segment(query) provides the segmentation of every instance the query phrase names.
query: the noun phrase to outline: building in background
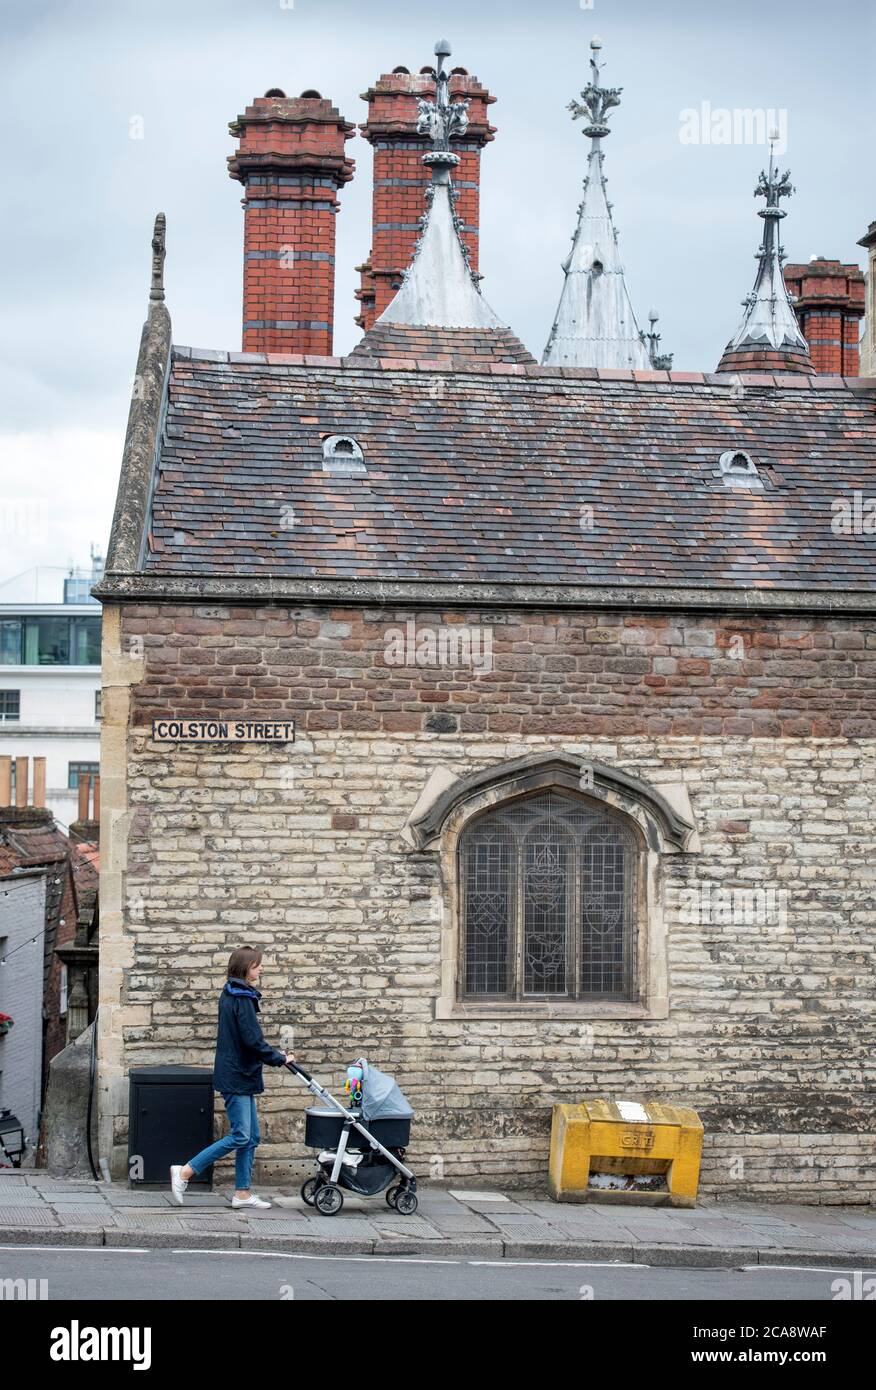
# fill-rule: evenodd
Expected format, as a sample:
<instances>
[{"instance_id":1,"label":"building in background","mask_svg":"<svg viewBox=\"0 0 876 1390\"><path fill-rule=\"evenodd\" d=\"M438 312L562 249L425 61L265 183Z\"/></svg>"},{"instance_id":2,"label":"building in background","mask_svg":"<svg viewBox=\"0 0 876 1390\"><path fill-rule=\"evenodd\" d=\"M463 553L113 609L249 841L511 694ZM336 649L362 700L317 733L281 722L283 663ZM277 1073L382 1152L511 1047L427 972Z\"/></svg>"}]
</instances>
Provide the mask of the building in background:
<instances>
[{"instance_id":1,"label":"building in background","mask_svg":"<svg viewBox=\"0 0 876 1390\"><path fill-rule=\"evenodd\" d=\"M46 758L46 806L64 829L77 816L77 791L80 778L99 774L100 704L100 608L88 591L103 573L103 558L93 553L90 570L33 570L0 587L0 755L15 759ZM57 595L56 601L45 601L49 578Z\"/></svg>"},{"instance_id":2,"label":"building in background","mask_svg":"<svg viewBox=\"0 0 876 1390\"><path fill-rule=\"evenodd\" d=\"M857 243L867 251L868 261L866 276L864 333L861 342L861 361L860 370L862 376L876 375L876 221L870 223L868 230Z\"/></svg>"},{"instance_id":3,"label":"building in background","mask_svg":"<svg viewBox=\"0 0 876 1390\"><path fill-rule=\"evenodd\" d=\"M0 809L0 961L0 1012L12 1021L0 1034L0 1108L11 1111L22 1124L25 1140L24 1165L37 1137L41 1100L42 1019L48 868L44 865L26 865L20 848L8 841Z\"/></svg>"},{"instance_id":4,"label":"building in background","mask_svg":"<svg viewBox=\"0 0 876 1390\"><path fill-rule=\"evenodd\" d=\"M50 1062L94 1020L97 1004L97 949L96 936L99 860L99 779L79 785L76 817L68 835L61 830L44 803L46 773L45 758L12 760L0 755L0 1012L14 1021L0 1036L0 1108L10 1109L21 1122L26 1136L24 1167L40 1163L41 1130Z\"/></svg>"}]
</instances>

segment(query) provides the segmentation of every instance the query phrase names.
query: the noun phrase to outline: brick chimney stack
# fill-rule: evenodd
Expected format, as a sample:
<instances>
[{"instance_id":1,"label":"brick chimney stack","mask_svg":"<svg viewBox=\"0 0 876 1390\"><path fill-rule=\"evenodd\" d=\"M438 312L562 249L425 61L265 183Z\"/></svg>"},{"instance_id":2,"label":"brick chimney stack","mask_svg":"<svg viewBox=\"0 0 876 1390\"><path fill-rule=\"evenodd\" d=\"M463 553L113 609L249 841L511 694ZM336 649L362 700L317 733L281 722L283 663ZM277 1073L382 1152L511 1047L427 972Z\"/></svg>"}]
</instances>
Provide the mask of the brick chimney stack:
<instances>
[{"instance_id":1,"label":"brick chimney stack","mask_svg":"<svg viewBox=\"0 0 876 1390\"><path fill-rule=\"evenodd\" d=\"M368 260L358 268L362 283L356 294L362 309L355 321L367 331L393 298L410 263L426 207L424 194L431 177L421 158L432 147L428 136L417 134L418 98L435 99L435 69L425 68L415 75L401 67L381 76L361 97L369 104L368 120L359 128L374 150L372 249ZM453 140L453 151L461 158L452 179L459 196L456 207L473 270L478 271L480 151L496 134L488 119L488 108L496 99L464 68L455 68L450 76L450 101L469 99L469 125L464 137Z\"/></svg>"},{"instance_id":2,"label":"brick chimney stack","mask_svg":"<svg viewBox=\"0 0 876 1390\"><path fill-rule=\"evenodd\" d=\"M32 801L29 796L29 757L14 757L5 755L0 757L0 809L15 807L21 809L31 806L42 810L45 805L46 783L46 757L33 757L33 778Z\"/></svg>"},{"instance_id":3,"label":"brick chimney stack","mask_svg":"<svg viewBox=\"0 0 876 1390\"><path fill-rule=\"evenodd\" d=\"M794 299L793 306L801 331L807 342L816 373L853 377L859 376L859 344L860 322L865 310L865 291L864 276L859 266L814 256L808 264L787 264L782 268L786 287Z\"/></svg>"},{"instance_id":4,"label":"brick chimney stack","mask_svg":"<svg viewBox=\"0 0 876 1390\"><path fill-rule=\"evenodd\" d=\"M354 162L345 156L345 141L353 137L355 126L342 118L330 102L311 90L294 99L273 88L228 126L231 134L239 139L239 150L228 159L230 177L244 184L244 242L243 351L248 352L288 352L327 355L332 354L335 268L335 219L338 209L337 191L353 177Z\"/></svg>"}]
</instances>

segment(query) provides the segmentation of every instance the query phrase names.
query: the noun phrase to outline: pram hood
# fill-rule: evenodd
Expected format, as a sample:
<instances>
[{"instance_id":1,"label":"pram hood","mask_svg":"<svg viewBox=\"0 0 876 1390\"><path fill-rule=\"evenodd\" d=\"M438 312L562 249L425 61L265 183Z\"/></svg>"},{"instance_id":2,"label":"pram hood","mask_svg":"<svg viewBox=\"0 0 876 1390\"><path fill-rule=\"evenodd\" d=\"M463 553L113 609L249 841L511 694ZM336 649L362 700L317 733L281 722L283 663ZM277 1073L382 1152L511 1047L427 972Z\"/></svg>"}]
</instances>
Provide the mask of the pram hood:
<instances>
[{"instance_id":1,"label":"pram hood","mask_svg":"<svg viewBox=\"0 0 876 1390\"><path fill-rule=\"evenodd\" d=\"M361 1116L366 1122L380 1119L412 1117L414 1113L412 1107L393 1078L370 1065L364 1057L356 1058L355 1065L360 1066L363 1071Z\"/></svg>"}]
</instances>

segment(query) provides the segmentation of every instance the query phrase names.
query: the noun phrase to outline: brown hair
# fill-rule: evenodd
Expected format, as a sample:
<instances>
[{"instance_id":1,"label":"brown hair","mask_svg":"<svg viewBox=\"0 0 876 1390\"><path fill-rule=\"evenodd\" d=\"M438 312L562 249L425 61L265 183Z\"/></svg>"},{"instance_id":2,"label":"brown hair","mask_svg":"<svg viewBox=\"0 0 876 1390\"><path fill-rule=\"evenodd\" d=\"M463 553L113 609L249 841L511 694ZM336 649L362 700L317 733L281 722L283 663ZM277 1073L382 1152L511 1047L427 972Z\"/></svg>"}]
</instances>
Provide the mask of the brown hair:
<instances>
[{"instance_id":1,"label":"brown hair","mask_svg":"<svg viewBox=\"0 0 876 1390\"><path fill-rule=\"evenodd\" d=\"M244 979L250 966L261 962L263 953L260 949L249 946L242 946L235 949L231 954L227 968L227 977Z\"/></svg>"}]
</instances>

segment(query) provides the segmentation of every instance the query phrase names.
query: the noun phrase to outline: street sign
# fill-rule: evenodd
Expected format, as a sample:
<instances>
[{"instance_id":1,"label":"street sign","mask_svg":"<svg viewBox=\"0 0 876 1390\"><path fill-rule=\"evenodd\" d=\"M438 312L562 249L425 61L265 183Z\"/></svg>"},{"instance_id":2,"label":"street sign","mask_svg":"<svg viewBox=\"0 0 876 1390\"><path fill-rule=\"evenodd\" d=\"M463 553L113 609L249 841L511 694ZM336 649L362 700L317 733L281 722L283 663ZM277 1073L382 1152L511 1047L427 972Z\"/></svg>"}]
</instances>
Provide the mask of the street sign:
<instances>
[{"instance_id":1,"label":"street sign","mask_svg":"<svg viewBox=\"0 0 876 1390\"><path fill-rule=\"evenodd\" d=\"M255 742L269 743L294 741L295 727L293 720L256 720L238 719L182 720L167 718L153 719L152 736L155 743L189 742L194 743Z\"/></svg>"}]
</instances>

